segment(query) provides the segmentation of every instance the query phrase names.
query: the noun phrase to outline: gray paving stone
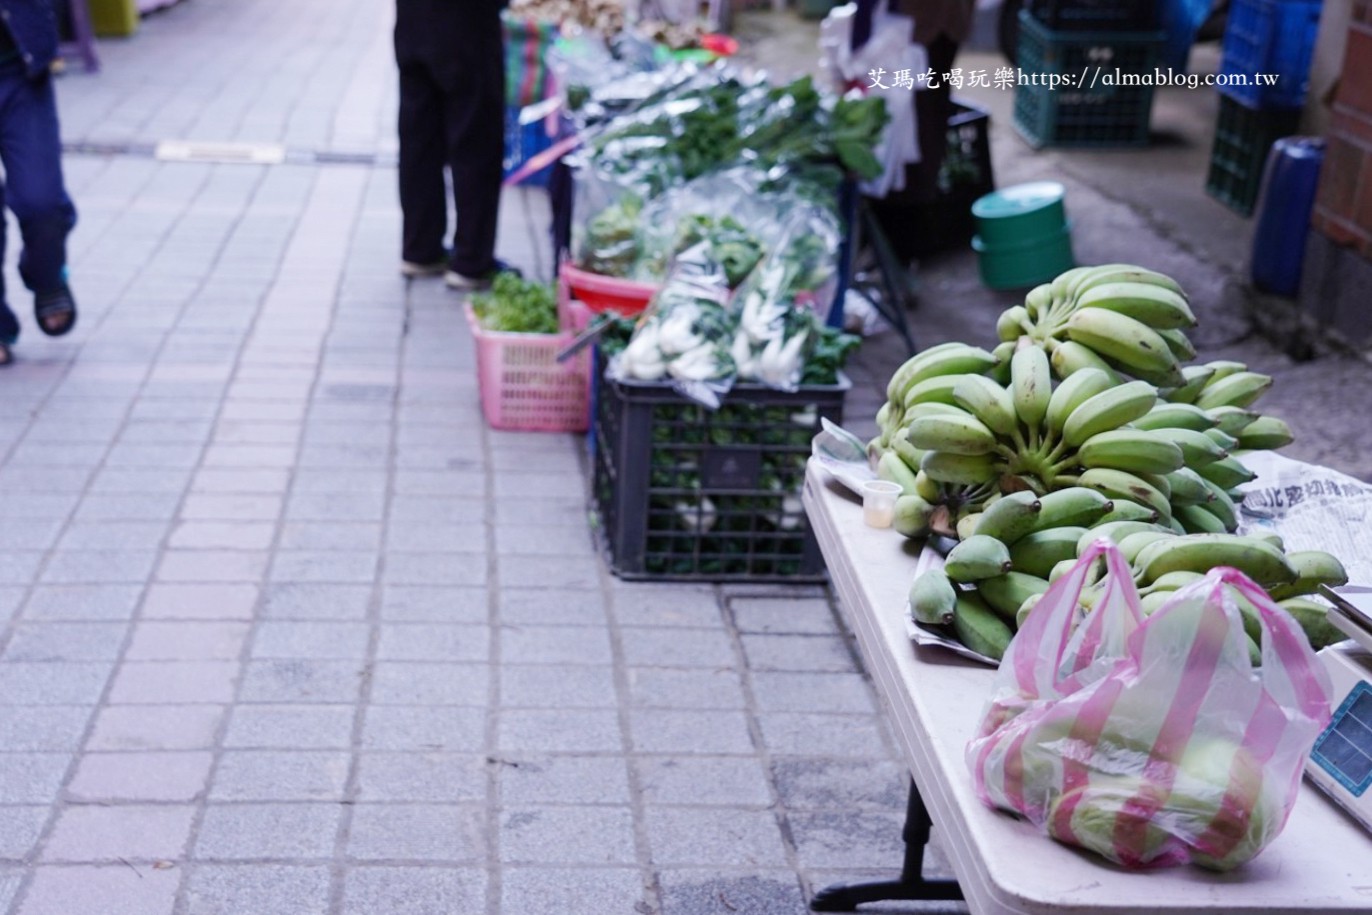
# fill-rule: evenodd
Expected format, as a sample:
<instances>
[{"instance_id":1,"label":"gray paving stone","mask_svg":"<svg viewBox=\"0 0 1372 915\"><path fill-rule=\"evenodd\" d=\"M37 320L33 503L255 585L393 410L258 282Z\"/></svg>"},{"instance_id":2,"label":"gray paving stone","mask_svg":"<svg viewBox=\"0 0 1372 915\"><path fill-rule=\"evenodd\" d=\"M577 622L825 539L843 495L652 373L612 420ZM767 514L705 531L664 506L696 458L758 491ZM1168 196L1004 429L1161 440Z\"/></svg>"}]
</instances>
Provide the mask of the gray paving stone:
<instances>
[{"instance_id":1,"label":"gray paving stone","mask_svg":"<svg viewBox=\"0 0 1372 915\"><path fill-rule=\"evenodd\" d=\"M260 582L265 576L269 555L264 552L209 550L168 550L163 555L157 571L158 580L164 582L208 582L253 583Z\"/></svg>"},{"instance_id":2,"label":"gray paving stone","mask_svg":"<svg viewBox=\"0 0 1372 915\"><path fill-rule=\"evenodd\" d=\"M436 622L445 623L487 623L489 619L488 592L484 587L439 587L387 585L383 589L380 612L381 618L388 621Z\"/></svg>"},{"instance_id":3,"label":"gray paving stone","mask_svg":"<svg viewBox=\"0 0 1372 915\"><path fill-rule=\"evenodd\" d=\"M736 666L732 644L723 629L690 629L628 628L622 629L622 643L625 663L635 666L726 668Z\"/></svg>"},{"instance_id":4,"label":"gray paving stone","mask_svg":"<svg viewBox=\"0 0 1372 915\"><path fill-rule=\"evenodd\" d=\"M282 525L280 547L285 550L337 550L374 551L380 549L382 524L374 522L340 522L295 521Z\"/></svg>"},{"instance_id":5,"label":"gray paving stone","mask_svg":"<svg viewBox=\"0 0 1372 915\"><path fill-rule=\"evenodd\" d=\"M4 653L5 661L77 661L110 660L118 656L128 625L124 623L84 622L75 623L53 622L24 622L15 626L15 632Z\"/></svg>"},{"instance_id":6,"label":"gray paving stone","mask_svg":"<svg viewBox=\"0 0 1372 915\"><path fill-rule=\"evenodd\" d=\"M503 862L517 864L633 865L636 860L634 830L632 812L628 806L539 806L535 807L508 807L501 812L499 828L500 856Z\"/></svg>"},{"instance_id":7,"label":"gray paving stone","mask_svg":"<svg viewBox=\"0 0 1372 915\"><path fill-rule=\"evenodd\" d=\"M141 583L147 580L152 570L157 554L147 550L56 550L52 554L40 578L44 583L57 584L113 583ZM29 554L13 553L9 557L25 557ZM0 575L5 574L0 564Z\"/></svg>"},{"instance_id":8,"label":"gray paving stone","mask_svg":"<svg viewBox=\"0 0 1372 915\"><path fill-rule=\"evenodd\" d=\"M436 522L419 521L390 525L386 535L386 549L391 552L485 553L487 547L487 534L484 526L454 521Z\"/></svg>"},{"instance_id":9,"label":"gray paving stone","mask_svg":"<svg viewBox=\"0 0 1372 915\"><path fill-rule=\"evenodd\" d=\"M0 706L0 746L6 750L20 752L73 750L79 747L82 735L91 716L92 706Z\"/></svg>"},{"instance_id":10,"label":"gray paving stone","mask_svg":"<svg viewBox=\"0 0 1372 915\"><path fill-rule=\"evenodd\" d=\"M304 620L361 620L367 615L372 589L369 584L336 584L275 582L265 588L261 614L264 618Z\"/></svg>"},{"instance_id":11,"label":"gray paving stone","mask_svg":"<svg viewBox=\"0 0 1372 915\"><path fill-rule=\"evenodd\" d=\"M350 703L358 698L366 666L361 661L335 661L304 659L249 660L244 666L239 698L245 703Z\"/></svg>"},{"instance_id":12,"label":"gray paving stone","mask_svg":"<svg viewBox=\"0 0 1372 915\"><path fill-rule=\"evenodd\" d=\"M870 687L863 677L856 673L824 673L756 672L752 676L754 692L759 708L769 711L835 712L872 713L876 708Z\"/></svg>"},{"instance_id":13,"label":"gray paving stone","mask_svg":"<svg viewBox=\"0 0 1372 915\"><path fill-rule=\"evenodd\" d=\"M178 860L185 855L195 809L193 805L80 805L66 807L61 813L43 849L42 860L57 862L92 862Z\"/></svg>"},{"instance_id":14,"label":"gray paving stone","mask_svg":"<svg viewBox=\"0 0 1372 915\"><path fill-rule=\"evenodd\" d=\"M192 520L246 521L273 521L280 517L284 504L284 496L275 494L225 494L191 493L186 498L181 510L181 517Z\"/></svg>"},{"instance_id":15,"label":"gray paving stone","mask_svg":"<svg viewBox=\"0 0 1372 915\"><path fill-rule=\"evenodd\" d=\"M484 757L478 755L447 753L393 752L363 753L358 757L358 801L458 802L484 803L487 795L487 764Z\"/></svg>"},{"instance_id":16,"label":"gray paving stone","mask_svg":"<svg viewBox=\"0 0 1372 915\"><path fill-rule=\"evenodd\" d=\"M748 726L747 718L742 711L707 711L649 710L635 709L630 714L630 727L632 732L634 749L641 753L751 754L756 752Z\"/></svg>"},{"instance_id":17,"label":"gray paving stone","mask_svg":"<svg viewBox=\"0 0 1372 915\"><path fill-rule=\"evenodd\" d=\"M146 520L169 521L176 515L180 497L180 493L157 493L153 494L88 494L81 502L74 517L79 520Z\"/></svg>"},{"instance_id":18,"label":"gray paving stone","mask_svg":"<svg viewBox=\"0 0 1372 915\"><path fill-rule=\"evenodd\" d=\"M271 521L243 521L189 520L180 522L169 538L168 545L176 549L215 549L260 550L270 548L275 534L275 524Z\"/></svg>"},{"instance_id":19,"label":"gray paving stone","mask_svg":"<svg viewBox=\"0 0 1372 915\"><path fill-rule=\"evenodd\" d=\"M15 519L37 518L41 520L66 517L80 500L80 495L76 493L26 492L16 492L6 495L6 514L8 518Z\"/></svg>"},{"instance_id":20,"label":"gray paving stone","mask_svg":"<svg viewBox=\"0 0 1372 915\"><path fill-rule=\"evenodd\" d=\"M286 859L323 858L332 857L341 809L337 804L307 803L277 804L214 804L206 808L192 854L198 860Z\"/></svg>"},{"instance_id":21,"label":"gray paving stone","mask_svg":"<svg viewBox=\"0 0 1372 915\"><path fill-rule=\"evenodd\" d=\"M205 584L187 584L153 583L148 589L143 601L142 616L147 619L243 620L252 618L260 590L256 585L215 583Z\"/></svg>"},{"instance_id":22,"label":"gray paving stone","mask_svg":"<svg viewBox=\"0 0 1372 915\"><path fill-rule=\"evenodd\" d=\"M616 708L618 701L612 666L566 665L533 665L511 664L507 662L500 667L501 686L500 693L502 706L509 708ZM506 653L505 658L519 658L518 654Z\"/></svg>"},{"instance_id":23,"label":"gray paving stone","mask_svg":"<svg viewBox=\"0 0 1372 915\"><path fill-rule=\"evenodd\" d=\"M362 748L370 750L404 750L478 752L485 746L485 709L464 707L384 706L374 705L367 709L362 737Z\"/></svg>"},{"instance_id":24,"label":"gray paving stone","mask_svg":"<svg viewBox=\"0 0 1372 915\"><path fill-rule=\"evenodd\" d=\"M597 547L589 529L580 529L570 526L550 526L527 522L519 525L498 525L495 529L495 540L497 553L502 556L517 555L531 555L583 557L589 565Z\"/></svg>"},{"instance_id":25,"label":"gray paving stone","mask_svg":"<svg viewBox=\"0 0 1372 915\"><path fill-rule=\"evenodd\" d=\"M0 704L27 706L56 705L93 705L98 701L113 668L109 662L21 662L7 661L0 664Z\"/></svg>"},{"instance_id":26,"label":"gray paving stone","mask_svg":"<svg viewBox=\"0 0 1372 915\"><path fill-rule=\"evenodd\" d=\"M33 881L18 911L22 915L70 915L81 912L99 912L103 915L171 915L180 876L175 870L156 870L150 867L133 868L123 863L103 866L42 866L34 869Z\"/></svg>"},{"instance_id":27,"label":"gray paving stone","mask_svg":"<svg viewBox=\"0 0 1372 915\"><path fill-rule=\"evenodd\" d=\"M741 676L734 670L717 668L681 669L629 667L626 672L631 703L636 706L663 708L732 709L745 707L746 703Z\"/></svg>"},{"instance_id":28,"label":"gray paving stone","mask_svg":"<svg viewBox=\"0 0 1372 915\"><path fill-rule=\"evenodd\" d=\"M63 550L95 550L118 549L155 550L160 548L167 531L167 523L159 521L131 521L123 522L101 521L74 521L68 527L57 546Z\"/></svg>"},{"instance_id":29,"label":"gray paving stone","mask_svg":"<svg viewBox=\"0 0 1372 915\"><path fill-rule=\"evenodd\" d=\"M395 492L412 495L417 494L448 495L466 495L484 492L485 474L479 471L468 471L448 469L434 470L400 467L394 475Z\"/></svg>"},{"instance_id":30,"label":"gray paving stone","mask_svg":"<svg viewBox=\"0 0 1372 915\"><path fill-rule=\"evenodd\" d=\"M536 752L556 753L579 752L620 752L624 748L617 713L606 710L567 709L546 710L515 709L501 711L498 726L498 746L502 752Z\"/></svg>"},{"instance_id":31,"label":"gray paving stone","mask_svg":"<svg viewBox=\"0 0 1372 915\"><path fill-rule=\"evenodd\" d=\"M839 630L828 602L822 598L785 599L781 598L751 598L735 597L728 602L739 631L746 633L790 633L820 635L837 634Z\"/></svg>"},{"instance_id":32,"label":"gray paving stone","mask_svg":"<svg viewBox=\"0 0 1372 915\"><path fill-rule=\"evenodd\" d=\"M502 802L507 805L556 804L625 804L629 802L630 794L626 758L619 756L589 756L518 754L504 753L492 764L497 767Z\"/></svg>"},{"instance_id":33,"label":"gray paving stone","mask_svg":"<svg viewBox=\"0 0 1372 915\"><path fill-rule=\"evenodd\" d=\"M269 913L273 915L316 915L327 910L331 875L327 866L253 865L199 865L192 870L188 878L186 895L188 915L228 915L232 913Z\"/></svg>"},{"instance_id":34,"label":"gray paving stone","mask_svg":"<svg viewBox=\"0 0 1372 915\"><path fill-rule=\"evenodd\" d=\"M744 806L765 807L774 802L763 767L758 759L751 757L714 757L642 756L634 761L644 798L651 804L673 804Z\"/></svg>"},{"instance_id":35,"label":"gray paving stone","mask_svg":"<svg viewBox=\"0 0 1372 915\"><path fill-rule=\"evenodd\" d=\"M858 670L856 660L845 638L837 635L743 634L741 640L748 665L753 670L765 670L839 672Z\"/></svg>"},{"instance_id":36,"label":"gray paving stone","mask_svg":"<svg viewBox=\"0 0 1372 915\"><path fill-rule=\"evenodd\" d=\"M637 871L631 868L573 868L509 867L502 870L500 912L634 912L652 911L649 893Z\"/></svg>"},{"instance_id":37,"label":"gray paving stone","mask_svg":"<svg viewBox=\"0 0 1372 915\"><path fill-rule=\"evenodd\" d=\"M786 853L780 829L772 812L734 808L648 807L645 811L645 827L653 863L659 866L710 865L725 866L786 866Z\"/></svg>"},{"instance_id":38,"label":"gray paving stone","mask_svg":"<svg viewBox=\"0 0 1372 915\"><path fill-rule=\"evenodd\" d=\"M364 659L367 655L371 629L364 623L338 622L284 622L269 621L258 624L251 651L255 659Z\"/></svg>"},{"instance_id":39,"label":"gray paving stone","mask_svg":"<svg viewBox=\"0 0 1372 915\"><path fill-rule=\"evenodd\" d=\"M271 565L271 580L278 582L309 582L368 583L375 579L380 558L376 552L360 550L281 550L276 552Z\"/></svg>"},{"instance_id":40,"label":"gray paving stone","mask_svg":"<svg viewBox=\"0 0 1372 915\"><path fill-rule=\"evenodd\" d=\"M289 475L286 470L275 468L242 469L205 468L197 472L191 482L192 493L277 495L286 492L289 487ZM229 416L232 410L231 405L226 405L224 415Z\"/></svg>"},{"instance_id":41,"label":"gray paving stone","mask_svg":"<svg viewBox=\"0 0 1372 915\"><path fill-rule=\"evenodd\" d=\"M656 583L637 583L615 582L611 588L615 617L620 624L627 626L697 627L714 629L720 625L721 615L717 596L712 588L689 585L664 585Z\"/></svg>"},{"instance_id":42,"label":"gray paving stone","mask_svg":"<svg viewBox=\"0 0 1372 915\"><path fill-rule=\"evenodd\" d=\"M297 489L291 495L286 505L285 516L290 521L319 521L380 522L385 517L385 504L384 493L379 491L373 494L361 493L348 493L345 498L330 492L310 492Z\"/></svg>"},{"instance_id":43,"label":"gray paving stone","mask_svg":"<svg viewBox=\"0 0 1372 915\"><path fill-rule=\"evenodd\" d=\"M586 558L573 558L558 556L515 556L500 554L497 560L502 581L536 581L543 587L557 589L582 589L595 587L599 584L600 570L598 565Z\"/></svg>"},{"instance_id":44,"label":"gray paving stone","mask_svg":"<svg viewBox=\"0 0 1372 915\"><path fill-rule=\"evenodd\" d=\"M794 812L788 817L800 864L807 868L863 868L886 862L898 867L903 854L902 828L904 821L903 811L854 810L850 811L811 811Z\"/></svg>"},{"instance_id":45,"label":"gray paving stone","mask_svg":"<svg viewBox=\"0 0 1372 915\"><path fill-rule=\"evenodd\" d=\"M274 750L228 750L223 753L214 774L208 797L218 801L299 801L303 800L338 801L343 799L350 765L350 756L345 752Z\"/></svg>"},{"instance_id":46,"label":"gray paving stone","mask_svg":"<svg viewBox=\"0 0 1372 915\"><path fill-rule=\"evenodd\" d=\"M403 524L433 522L449 522L473 525L484 525L486 514L486 502L479 496L458 496L408 495L398 494L392 498L390 509L390 520L392 524Z\"/></svg>"},{"instance_id":47,"label":"gray paving stone","mask_svg":"<svg viewBox=\"0 0 1372 915\"><path fill-rule=\"evenodd\" d=\"M25 871L18 868L0 868L0 907L4 907L7 912L25 875Z\"/></svg>"},{"instance_id":48,"label":"gray paving stone","mask_svg":"<svg viewBox=\"0 0 1372 915\"><path fill-rule=\"evenodd\" d=\"M794 873L786 870L755 870L742 874L721 869L682 869L659 871L658 878L662 891L662 915L699 915L710 912L726 911L734 915L792 915L806 911L806 903Z\"/></svg>"},{"instance_id":49,"label":"gray paving stone","mask_svg":"<svg viewBox=\"0 0 1372 915\"><path fill-rule=\"evenodd\" d=\"M773 754L787 755L862 758L884 757L887 753L878 719L870 715L778 712L759 714L758 722L765 744Z\"/></svg>"},{"instance_id":50,"label":"gray paving stone","mask_svg":"<svg viewBox=\"0 0 1372 915\"><path fill-rule=\"evenodd\" d=\"M88 801L188 801L197 798L204 790L212 759L210 752L191 752L85 753L67 790L73 799Z\"/></svg>"},{"instance_id":51,"label":"gray paving stone","mask_svg":"<svg viewBox=\"0 0 1372 915\"><path fill-rule=\"evenodd\" d=\"M224 716L224 708L212 705L129 705L125 706L105 706L97 715L94 728L85 748L93 750L171 750L211 748L214 744L217 729Z\"/></svg>"},{"instance_id":52,"label":"gray paving stone","mask_svg":"<svg viewBox=\"0 0 1372 915\"><path fill-rule=\"evenodd\" d=\"M350 747L353 722L353 706L316 704L312 705L241 705L234 708L223 741L224 747L243 748L324 749Z\"/></svg>"},{"instance_id":53,"label":"gray paving stone","mask_svg":"<svg viewBox=\"0 0 1372 915\"><path fill-rule=\"evenodd\" d=\"M0 860L17 862L25 859L33 849L47 821L50 810L45 804L37 806L12 806L0 808Z\"/></svg>"},{"instance_id":54,"label":"gray paving stone","mask_svg":"<svg viewBox=\"0 0 1372 915\"><path fill-rule=\"evenodd\" d=\"M523 588L517 586L521 583L502 581L499 608L500 619L503 624L516 625L525 624L566 626L570 625L603 626L608 622L605 599L599 590L586 590Z\"/></svg>"},{"instance_id":55,"label":"gray paving stone","mask_svg":"<svg viewBox=\"0 0 1372 915\"><path fill-rule=\"evenodd\" d=\"M599 627L565 626L505 625L499 632L502 658L524 664L585 664L604 665L613 662L608 630Z\"/></svg>"},{"instance_id":56,"label":"gray paving stone","mask_svg":"<svg viewBox=\"0 0 1372 915\"><path fill-rule=\"evenodd\" d=\"M425 867L394 867L362 866L352 868L346 873L343 906L344 915L447 915L452 913L485 911L487 879L485 872L475 869L437 869Z\"/></svg>"},{"instance_id":57,"label":"gray paving stone","mask_svg":"<svg viewBox=\"0 0 1372 915\"><path fill-rule=\"evenodd\" d=\"M178 495L185 489L190 477L189 469L161 466L156 469L127 465L104 467L92 480L90 488L91 493L126 494L147 494Z\"/></svg>"},{"instance_id":58,"label":"gray paving stone","mask_svg":"<svg viewBox=\"0 0 1372 915\"><path fill-rule=\"evenodd\" d=\"M233 702L233 685L240 666L236 661L158 661L154 662L126 662L119 667L108 700L115 703L165 703L169 695L181 702L197 703L204 702L220 704Z\"/></svg>"},{"instance_id":59,"label":"gray paving stone","mask_svg":"<svg viewBox=\"0 0 1372 915\"><path fill-rule=\"evenodd\" d=\"M186 622L149 621L137 623L125 655L129 660L230 660L238 657L249 631L248 623L239 622Z\"/></svg>"},{"instance_id":60,"label":"gray paving stone","mask_svg":"<svg viewBox=\"0 0 1372 915\"><path fill-rule=\"evenodd\" d=\"M34 588L24 608L25 619L36 620L126 620L133 616L142 588L141 584L117 584L113 585L41 585ZM4 612L4 599L0 597L0 613ZM15 590L16 599L22 592Z\"/></svg>"},{"instance_id":61,"label":"gray paving stone","mask_svg":"<svg viewBox=\"0 0 1372 915\"><path fill-rule=\"evenodd\" d=\"M781 800L788 809L826 809L847 811L865 809L902 810L908 793L909 772L901 766L887 758L842 760L794 758L782 758L773 761L771 767L774 781Z\"/></svg>"},{"instance_id":62,"label":"gray paving stone","mask_svg":"<svg viewBox=\"0 0 1372 915\"><path fill-rule=\"evenodd\" d=\"M70 753L29 753L7 752L0 755L0 804L50 803L57 795L73 757Z\"/></svg>"},{"instance_id":63,"label":"gray paving stone","mask_svg":"<svg viewBox=\"0 0 1372 915\"><path fill-rule=\"evenodd\" d=\"M15 586L0 586L0 619L7 619L13 616L24 599L26 589Z\"/></svg>"},{"instance_id":64,"label":"gray paving stone","mask_svg":"<svg viewBox=\"0 0 1372 915\"><path fill-rule=\"evenodd\" d=\"M387 623L379 626L379 639L376 651L377 659L384 660L458 661L486 661L490 655L490 627L478 625L441 625L433 624Z\"/></svg>"},{"instance_id":65,"label":"gray paving stone","mask_svg":"<svg viewBox=\"0 0 1372 915\"><path fill-rule=\"evenodd\" d=\"M485 586L488 578L488 560L484 554L466 553L387 553L385 561L383 578L388 585L402 585Z\"/></svg>"},{"instance_id":66,"label":"gray paving stone","mask_svg":"<svg viewBox=\"0 0 1372 915\"><path fill-rule=\"evenodd\" d=\"M346 855L355 860L442 861L446 863L482 863L485 857L483 834L486 814L483 808L476 806L437 804L356 804L354 808Z\"/></svg>"},{"instance_id":67,"label":"gray paving stone","mask_svg":"<svg viewBox=\"0 0 1372 915\"><path fill-rule=\"evenodd\" d=\"M372 666L371 701L379 705L411 705L440 706L445 705L484 706L489 703L491 669L485 664L423 662L401 661L397 662L381 661Z\"/></svg>"}]
</instances>

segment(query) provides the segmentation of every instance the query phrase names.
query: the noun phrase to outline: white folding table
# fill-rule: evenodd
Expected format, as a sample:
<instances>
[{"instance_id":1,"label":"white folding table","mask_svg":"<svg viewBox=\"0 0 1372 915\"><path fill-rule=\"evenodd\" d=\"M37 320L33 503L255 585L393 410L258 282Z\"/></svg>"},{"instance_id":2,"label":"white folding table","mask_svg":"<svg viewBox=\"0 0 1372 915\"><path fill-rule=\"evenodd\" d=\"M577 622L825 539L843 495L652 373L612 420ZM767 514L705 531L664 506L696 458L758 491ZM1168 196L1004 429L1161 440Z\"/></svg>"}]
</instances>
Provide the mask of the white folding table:
<instances>
[{"instance_id":1,"label":"white folding table","mask_svg":"<svg viewBox=\"0 0 1372 915\"><path fill-rule=\"evenodd\" d=\"M1156 915L1160 912L1204 911L1238 915L1245 913L1323 913L1372 912L1372 837L1310 783L1305 782L1284 832L1251 863L1223 875L1189 866L1132 873L1048 839L1027 822L985 807L974 793L963 750L978 725L995 671L942 649L914 646L906 631L905 607L919 548L894 532L865 526L860 504L811 460L803 495L810 522L826 559L831 579L912 775L911 808L905 834L910 847L903 879L888 884L829 888L811 906L824 911L849 911L858 902L882 899L946 899L964 897L974 913L1107 913L1111 915ZM918 869L929 821L939 831L957 882L922 881Z\"/></svg>"}]
</instances>

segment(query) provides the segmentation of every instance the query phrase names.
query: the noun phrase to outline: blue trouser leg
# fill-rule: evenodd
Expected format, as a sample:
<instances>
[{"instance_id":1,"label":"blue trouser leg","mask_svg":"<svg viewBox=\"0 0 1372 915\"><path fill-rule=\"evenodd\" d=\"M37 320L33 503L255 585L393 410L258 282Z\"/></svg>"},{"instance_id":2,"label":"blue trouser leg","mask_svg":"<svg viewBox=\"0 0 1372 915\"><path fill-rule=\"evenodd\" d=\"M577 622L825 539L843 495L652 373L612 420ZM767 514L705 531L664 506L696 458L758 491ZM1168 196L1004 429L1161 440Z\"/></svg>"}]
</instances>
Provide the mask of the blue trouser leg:
<instances>
[{"instance_id":1,"label":"blue trouser leg","mask_svg":"<svg viewBox=\"0 0 1372 915\"><path fill-rule=\"evenodd\" d=\"M18 221L23 248L19 260L19 272L26 287L36 292L52 291L62 286L66 255L65 241L76 220L76 211L65 190L62 174L60 136L52 77L29 80L22 72L6 66L0 73L0 158L6 174L5 202Z\"/></svg>"}]
</instances>

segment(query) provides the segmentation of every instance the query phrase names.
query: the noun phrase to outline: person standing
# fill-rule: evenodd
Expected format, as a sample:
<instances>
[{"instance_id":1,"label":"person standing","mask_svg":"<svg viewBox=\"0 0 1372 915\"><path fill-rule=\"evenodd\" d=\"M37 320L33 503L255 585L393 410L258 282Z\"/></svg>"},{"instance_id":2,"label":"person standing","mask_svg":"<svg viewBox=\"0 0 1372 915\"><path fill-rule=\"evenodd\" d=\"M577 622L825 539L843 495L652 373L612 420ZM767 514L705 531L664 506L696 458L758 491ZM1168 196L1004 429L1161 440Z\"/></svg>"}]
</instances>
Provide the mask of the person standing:
<instances>
[{"instance_id":1,"label":"person standing","mask_svg":"<svg viewBox=\"0 0 1372 915\"><path fill-rule=\"evenodd\" d=\"M504 71L501 18L502 0L396 0L395 51L399 72L399 189L403 220L401 274L408 276L442 275L449 286L460 289L482 288L506 266L494 256L504 154ZM450 251L444 247L447 225L444 166L450 174L457 220Z\"/></svg>"},{"instance_id":2,"label":"person standing","mask_svg":"<svg viewBox=\"0 0 1372 915\"><path fill-rule=\"evenodd\" d=\"M24 285L34 293L34 315L39 328L50 337L68 334L76 323L77 307L67 282L66 239L76 221L76 210L66 192L62 174L59 126L51 66L57 52L58 38L55 16L49 0L0 0L0 160L5 172L0 188L0 202L15 214L23 244L19 259L19 272ZM12 362L12 348L21 333L18 319L8 305L0 273L0 366ZM5 252L5 225L0 218L0 262Z\"/></svg>"}]
</instances>

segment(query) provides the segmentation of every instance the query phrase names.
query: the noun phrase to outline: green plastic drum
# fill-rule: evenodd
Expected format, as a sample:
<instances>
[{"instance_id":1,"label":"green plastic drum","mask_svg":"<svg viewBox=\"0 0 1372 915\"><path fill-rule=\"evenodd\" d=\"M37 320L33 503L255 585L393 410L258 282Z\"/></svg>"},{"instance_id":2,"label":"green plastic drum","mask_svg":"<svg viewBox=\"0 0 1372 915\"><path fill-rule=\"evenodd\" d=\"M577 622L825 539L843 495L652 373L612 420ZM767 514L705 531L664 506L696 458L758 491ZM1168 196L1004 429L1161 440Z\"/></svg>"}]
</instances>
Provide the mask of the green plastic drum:
<instances>
[{"instance_id":1,"label":"green plastic drum","mask_svg":"<svg viewBox=\"0 0 1372 915\"><path fill-rule=\"evenodd\" d=\"M1051 280L1064 271L1074 266L1071 244L1070 225L1065 225L1049 237L1032 239L1027 242L992 244L979 237L973 237L972 246L979 254L979 268L982 281L987 287L998 290L1028 288Z\"/></svg>"},{"instance_id":2,"label":"green plastic drum","mask_svg":"<svg viewBox=\"0 0 1372 915\"><path fill-rule=\"evenodd\" d=\"M986 245L997 246L1012 244L1023 244L1055 238L1066 226L1064 202L1065 189L1062 184L1052 181L1036 181L1002 189L979 198L971 207L976 224L976 233Z\"/></svg>"}]
</instances>

